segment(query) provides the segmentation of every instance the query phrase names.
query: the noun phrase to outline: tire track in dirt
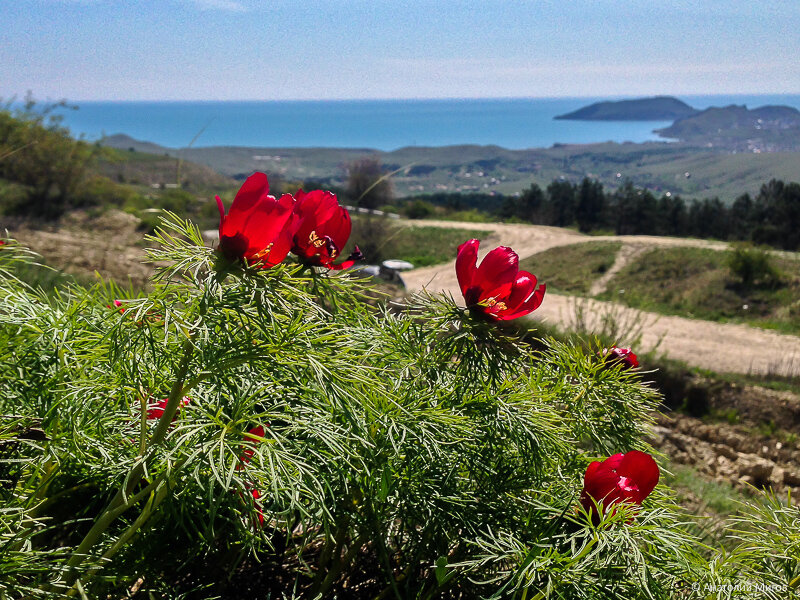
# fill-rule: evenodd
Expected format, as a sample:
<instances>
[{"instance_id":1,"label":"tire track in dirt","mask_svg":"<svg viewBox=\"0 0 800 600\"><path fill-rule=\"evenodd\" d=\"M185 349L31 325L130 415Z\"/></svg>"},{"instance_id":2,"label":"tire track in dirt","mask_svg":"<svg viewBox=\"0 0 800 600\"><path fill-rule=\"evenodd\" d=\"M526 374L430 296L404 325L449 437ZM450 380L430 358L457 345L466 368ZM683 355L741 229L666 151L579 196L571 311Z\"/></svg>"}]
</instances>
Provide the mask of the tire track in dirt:
<instances>
[{"instance_id":1,"label":"tire track in dirt","mask_svg":"<svg viewBox=\"0 0 800 600\"><path fill-rule=\"evenodd\" d=\"M767 374L789 376L800 375L800 338L739 324L718 323L674 316L665 316L629 308L619 304L589 299L580 299L548 292L541 307L532 315L533 319L563 328L573 327L578 319L593 332L603 329L603 317L612 318L634 334L642 334L635 350L642 352L656 349L658 353L694 366L720 372ZM499 245L511 246L522 259L553 247L591 241L618 241L641 248L687 246L723 250L729 245L721 242L651 236L587 236L571 231L552 227L512 224L459 223L443 221L426 221L419 224L454 228L491 230L491 235L481 243L481 258L489 250ZM450 293L458 301L462 300L453 262L413 270L402 274L408 290ZM620 336L619 343L625 345L633 343L633 339ZM576 314L580 310L582 318Z\"/></svg>"}]
</instances>

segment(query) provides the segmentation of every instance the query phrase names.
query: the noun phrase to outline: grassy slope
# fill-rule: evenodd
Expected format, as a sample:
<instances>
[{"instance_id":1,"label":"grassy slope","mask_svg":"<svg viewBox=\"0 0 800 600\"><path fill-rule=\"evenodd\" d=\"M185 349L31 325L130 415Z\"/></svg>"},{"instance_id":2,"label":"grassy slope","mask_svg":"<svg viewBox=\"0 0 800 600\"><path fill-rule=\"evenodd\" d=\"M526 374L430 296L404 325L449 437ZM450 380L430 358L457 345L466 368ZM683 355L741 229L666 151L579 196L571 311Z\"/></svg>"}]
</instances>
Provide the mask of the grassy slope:
<instances>
[{"instance_id":1,"label":"grassy slope","mask_svg":"<svg viewBox=\"0 0 800 600\"><path fill-rule=\"evenodd\" d=\"M622 244L618 242L589 242L554 248L537 254L521 261L520 268L536 275L539 281L547 283L548 291L581 295L587 295L592 284L596 280L612 266L617 252Z\"/></svg>"},{"instance_id":2,"label":"grassy slope","mask_svg":"<svg viewBox=\"0 0 800 600\"><path fill-rule=\"evenodd\" d=\"M416 267L422 267L454 260L458 245L471 238L486 238L490 232L485 230L475 229L444 228L421 225L401 225L390 219L367 219L357 216L353 221L353 230L348 244L342 254L346 257L357 243L364 253L366 263L375 264L387 259L405 260L412 263Z\"/></svg>"},{"instance_id":3,"label":"grassy slope","mask_svg":"<svg viewBox=\"0 0 800 600\"><path fill-rule=\"evenodd\" d=\"M662 248L645 253L621 270L613 280L604 298L616 300L640 309L716 321L739 321L762 327L775 328L788 333L800 333L800 307L796 303L800 293L800 266L796 260L773 257L773 263L783 275L781 286L758 285L744 286L730 272L726 264L728 252L691 248Z\"/></svg>"},{"instance_id":4,"label":"grassy slope","mask_svg":"<svg viewBox=\"0 0 800 600\"><path fill-rule=\"evenodd\" d=\"M408 147L385 153L370 149L213 147L178 150L159 148L164 152L212 167L229 176L248 174L256 170L279 175L288 180L316 179L330 185L342 185L344 181L344 166L354 159L375 153L390 170L404 168L392 179L399 195L440 191L469 191L515 193L535 182L544 186L561 176L575 182L586 176L599 179L606 187L613 188L629 177L637 186L650 188L658 193L668 191L691 198L717 196L726 201L731 201L744 192L755 193L768 179L796 180L800 171L800 153L734 154L714 153L700 147L674 143L619 144L609 143L587 145L558 145L551 148L513 151L495 146ZM413 176L405 175L405 167L434 167L428 174ZM125 149L138 146L128 139L117 139L114 143ZM142 149L153 150L152 145L141 145Z\"/></svg>"}]
</instances>

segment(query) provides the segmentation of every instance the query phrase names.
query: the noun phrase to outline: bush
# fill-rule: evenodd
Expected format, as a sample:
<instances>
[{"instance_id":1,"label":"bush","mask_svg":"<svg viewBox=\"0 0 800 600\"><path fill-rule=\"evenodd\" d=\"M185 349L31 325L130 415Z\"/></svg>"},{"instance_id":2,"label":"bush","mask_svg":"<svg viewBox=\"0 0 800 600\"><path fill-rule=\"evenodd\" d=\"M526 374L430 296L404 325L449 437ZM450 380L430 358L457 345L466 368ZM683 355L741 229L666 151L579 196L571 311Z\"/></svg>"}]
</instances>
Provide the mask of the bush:
<instances>
[{"instance_id":1,"label":"bush","mask_svg":"<svg viewBox=\"0 0 800 600\"><path fill-rule=\"evenodd\" d=\"M406 217L410 219L423 219L428 217L435 212L435 208L431 203L421 200L414 200L405 206L403 211Z\"/></svg>"},{"instance_id":2,"label":"bush","mask_svg":"<svg viewBox=\"0 0 800 600\"><path fill-rule=\"evenodd\" d=\"M371 157L366 157L350 163L347 167L347 188L346 195L349 202L360 207L374 209L380 206L391 203L394 195L393 187L389 178L384 172L379 159Z\"/></svg>"},{"instance_id":3,"label":"bush","mask_svg":"<svg viewBox=\"0 0 800 600\"><path fill-rule=\"evenodd\" d=\"M148 258L160 267L150 294L122 301L114 285L77 286L48 299L10 276L1 277L0 348L1 477L0 591L5 597L125 596L135 580L142 593L168 598L199 596L243 597L235 586L255 577L258 597L353 598L555 598L613 600L685 597L690 584L733 581L744 568L758 581L758 570L747 556L710 566L695 550L699 546L663 486L637 508L622 504L594 523L578 507L586 467L592 459L648 447L644 440L658 397L633 372L607 367L598 352L549 340L540 352L520 343L510 330L475 317L445 297L420 297L398 314L368 307L348 276L314 273L287 262L265 271L223 262L190 224L168 214ZM10 242L0 247L0 268L4 273L29 255ZM766 571L772 577L796 577L797 567L787 563ZM753 538L759 563L770 553Z\"/></svg>"},{"instance_id":4,"label":"bush","mask_svg":"<svg viewBox=\"0 0 800 600\"><path fill-rule=\"evenodd\" d=\"M751 287L756 284L772 287L780 285L782 278L781 274L773 264L770 252L763 248L754 247L747 244L737 244L729 254L727 263L732 275L739 279L744 287Z\"/></svg>"},{"instance_id":5,"label":"bush","mask_svg":"<svg viewBox=\"0 0 800 600\"><path fill-rule=\"evenodd\" d=\"M15 204L18 213L46 219L58 217L74 204L96 150L94 146L70 138L68 130L60 125L60 119L50 114L58 105L47 106L37 112L34 101L28 99L24 108L12 111L7 107L0 113L0 178L27 186L30 190L26 200Z\"/></svg>"}]
</instances>

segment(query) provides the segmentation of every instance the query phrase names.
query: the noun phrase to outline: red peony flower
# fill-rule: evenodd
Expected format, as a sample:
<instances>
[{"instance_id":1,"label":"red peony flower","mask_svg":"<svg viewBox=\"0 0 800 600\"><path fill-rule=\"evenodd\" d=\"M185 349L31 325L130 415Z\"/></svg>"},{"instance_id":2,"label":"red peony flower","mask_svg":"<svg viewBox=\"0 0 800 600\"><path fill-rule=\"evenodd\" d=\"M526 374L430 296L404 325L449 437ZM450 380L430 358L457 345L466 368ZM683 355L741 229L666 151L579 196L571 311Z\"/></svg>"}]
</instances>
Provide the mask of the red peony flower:
<instances>
[{"instance_id":1,"label":"red peony flower","mask_svg":"<svg viewBox=\"0 0 800 600\"><path fill-rule=\"evenodd\" d=\"M263 526L265 518L262 509L261 505L259 501L261 495L260 491L255 488L251 488L251 492L253 499L253 505L256 512L259 523L259 525Z\"/></svg>"},{"instance_id":2,"label":"red peony flower","mask_svg":"<svg viewBox=\"0 0 800 600\"><path fill-rule=\"evenodd\" d=\"M461 290L468 307L497 320L508 320L523 316L533 311L541 305L545 292L545 283L537 287L537 277L527 272L518 270L518 255L510 248L501 246L489 252L477 267L479 240L472 239L459 246L456 262L456 273Z\"/></svg>"},{"instance_id":3,"label":"red peony flower","mask_svg":"<svg viewBox=\"0 0 800 600\"><path fill-rule=\"evenodd\" d=\"M659 480L659 469L654 459L647 453L633 450L626 453L616 454L601 462L595 461L588 466L584 478L584 486L579 502L589 514L595 524L599 523L600 517L595 506L595 502L603 504L606 508L618 502L625 502L638 505L652 492Z\"/></svg>"},{"instance_id":4,"label":"red peony flower","mask_svg":"<svg viewBox=\"0 0 800 600\"><path fill-rule=\"evenodd\" d=\"M253 498L253 504L257 514L259 524L263 526L264 521L264 517L259 500L261 496L260 491L254 487L247 486ZM249 462L255 451L253 447L246 447L243 451L240 457L240 463L236 465L236 470L240 470L244 464ZM266 431L264 426L259 425L250 429L246 433L262 438L265 436ZM260 441L249 437L246 439L254 445ZM265 427L269 427L268 423Z\"/></svg>"},{"instance_id":5,"label":"red peony flower","mask_svg":"<svg viewBox=\"0 0 800 600\"><path fill-rule=\"evenodd\" d=\"M626 369L639 367L639 363L636 354L629 348L619 348L613 345L611 348L603 350L603 355L606 363L612 366L619 365Z\"/></svg>"},{"instance_id":6,"label":"red peony flower","mask_svg":"<svg viewBox=\"0 0 800 600\"><path fill-rule=\"evenodd\" d=\"M245 447L240 458L243 464L249 462L255 451L251 445L250 447ZM264 438L266 431L264 426L259 425L250 429L249 429L247 433L260 438ZM261 441L248 437L245 439L253 445ZM268 423L267 427L269 427Z\"/></svg>"},{"instance_id":7,"label":"red peony flower","mask_svg":"<svg viewBox=\"0 0 800 600\"><path fill-rule=\"evenodd\" d=\"M163 398L155 403L148 405L147 416L148 420L160 419L164 413L168 402L168 398ZM181 406L187 406L190 402L190 398L185 395L182 399L177 411L172 421L174 421L179 411Z\"/></svg>"},{"instance_id":8,"label":"red peony flower","mask_svg":"<svg viewBox=\"0 0 800 600\"><path fill-rule=\"evenodd\" d=\"M114 308L118 308L120 314L124 314L126 309L122 307L124 305L123 304L120 300L116 299L113 302ZM106 307L110 309L112 308L112 306L107 304Z\"/></svg>"},{"instance_id":9,"label":"red peony flower","mask_svg":"<svg viewBox=\"0 0 800 600\"><path fill-rule=\"evenodd\" d=\"M263 268L269 268L283 261L290 250L295 221L293 214L294 198L286 193L278 199L268 194L269 190L267 176L263 173L257 172L248 178L238 191L227 215L221 199L216 197L220 214L219 237L219 251L229 259L245 259L250 265L258 264Z\"/></svg>"},{"instance_id":10,"label":"red peony flower","mask_svg":"<svg viewBox=\"0 0 800 600\"><path fill-rule=\"evenodd\" d=\"M328 191L316 190L307 193L300 189L295 196L294 214L297 218L297 229L294 235L291 251L305 264L339 270L350 267L363 257L357 247L352 255L340 264L333 264L349 238L352 226L348 211L338 203L337 196Z\"/></svg>"}]
</instances>

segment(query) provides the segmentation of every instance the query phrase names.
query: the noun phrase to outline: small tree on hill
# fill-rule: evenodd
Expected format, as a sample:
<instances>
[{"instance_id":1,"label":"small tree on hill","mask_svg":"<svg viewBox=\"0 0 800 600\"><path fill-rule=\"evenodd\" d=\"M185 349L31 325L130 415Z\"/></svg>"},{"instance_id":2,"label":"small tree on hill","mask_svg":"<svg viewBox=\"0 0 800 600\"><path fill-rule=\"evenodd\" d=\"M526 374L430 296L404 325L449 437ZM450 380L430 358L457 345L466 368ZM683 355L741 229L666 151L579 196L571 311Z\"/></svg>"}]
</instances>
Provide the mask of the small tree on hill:
<instances>
[{"instance_id":1,"label":"small tree on hill","mask_svg":"<svg viewBox=\"0 0 800 600\"><path fill-rule=\"evenodd\" d=\"M393 190L391 182L384 173L379 159L374 157L365 157L350 163L347 167L347 196L350 202L360 207L372 209L391 203L393 196Z\"/></svg>"}]
</instances>

